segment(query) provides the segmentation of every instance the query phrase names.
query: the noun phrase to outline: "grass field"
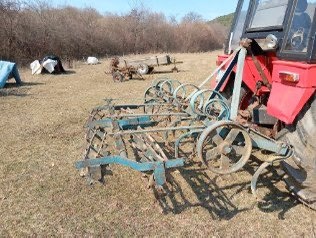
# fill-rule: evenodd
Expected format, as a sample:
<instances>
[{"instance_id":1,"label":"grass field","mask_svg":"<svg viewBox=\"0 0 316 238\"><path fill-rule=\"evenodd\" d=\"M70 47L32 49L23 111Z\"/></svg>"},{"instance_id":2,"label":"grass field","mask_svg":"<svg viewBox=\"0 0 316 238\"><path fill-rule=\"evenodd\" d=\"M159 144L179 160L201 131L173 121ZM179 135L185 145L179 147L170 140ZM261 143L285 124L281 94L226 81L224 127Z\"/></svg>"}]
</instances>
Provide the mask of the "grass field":
<instances>
[{"instance_id":1,"label":"grass field","mask_svg":"<svg viewBox=\"0 0 316 238\"><path fill-rule=\"evenodd\" d=\"M99 65L86 65L78 61L67 75L44 75L32 76L30 70L26 69L19 70L26 85L17 88L10 84L5 88L0 90L0 152L1 156L0 171L0 237L12 236L19 237L28 235L41 236L163 236L252 237L315 237L316 213L297 203L295 199L288 194L283 183L273 173L268 173L259 181L259 194L263 201L257 202L251 195L249 185L253 169L248 165L245 170L232 175L218 177L196 164L171 172L172 193L158 201L154 199L152 193L148 191L141 177L137 172L118 166L111 166L112 175L106 176L104 185L100 184L89 186L74 167L74 163L82 158L84 141L84 131L83 126L92 108L103 103L102 99L109 97L122 99L126 102L138 100L155 77L165 75L183 82L201 82L210 74L215 64L216 56L219 52L196 54L175 54L176 59L185 63L178 65L181 72L172 74L163 71L169 71L172 66L161 67L156 69L160 74L146 76L144 80L135 79L122 83L114 83L109 75L103 73L108 69L109 61L105 59Z\"/></svg>"}]
</instances>

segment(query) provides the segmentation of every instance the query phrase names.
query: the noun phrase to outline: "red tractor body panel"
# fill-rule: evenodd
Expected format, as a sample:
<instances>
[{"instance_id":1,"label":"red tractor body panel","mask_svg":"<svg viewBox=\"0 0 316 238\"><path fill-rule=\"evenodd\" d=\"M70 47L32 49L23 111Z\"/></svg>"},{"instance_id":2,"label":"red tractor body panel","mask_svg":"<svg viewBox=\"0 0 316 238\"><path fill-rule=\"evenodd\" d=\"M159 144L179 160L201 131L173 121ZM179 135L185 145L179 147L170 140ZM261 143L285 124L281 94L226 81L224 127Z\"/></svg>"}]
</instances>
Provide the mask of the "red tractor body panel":
<instances>
[{"instance_id":1,"label":"red tractor body panel","mask_svg":"<svg viewBox=\"0 0 316 238\"><path fill-rule=\"evenodd\" d=\"M313 94L315 90L316 82L316 65L297 62L282 61L278 60L273 62L273 70L272 74L273 82L271 91L268 103L267 111L269 114L274 116L287 124L292 124L298 114L309 99ZM284 72L298 75L299 79L297 83L285 81L280 78L280 73L284 73Z\"/></svg>"},{"instance_id":2,"label":"red tractor body panel","mask_svg":"<svg viewBox=\"0 0 316 238\"><path fill-rule=\"evenodd\" d=\"M292 124L298 114L316 90L316 64L309 64L298 62L282 61L277 59L273 54L269 56L256 56L257 59L262 69L268 80L272 85L267 107L268 114L282 121L287 124ZM267 87L261 87L258 91L255 84L259 81L263 81L257 69L251 56L247 56L244 67L243 77L243 81L251 91L259 95L266 93L270 91ZM294 83L282 80L280 77L280 73L288 73L298 75L298 81ZM218 63L222 62L230 56L228 55L218 55ZM220 91L224 90L226 84L225 83Z\"/></svg>"},{"instance_id":3,"label":"red tractor body panel","mask_svg":"<svg viewBox=\"0 0 316 238\"><path fill-rule=\"evenodd\" d=\"M283 84L275 81L272 85L270 96L268 101L267 110L268 114L273 116L277 118L287 124L292 124L298 114L309 99L313 94L315 90L314 88L302 88Z\"/></svg>"}]
</instances>

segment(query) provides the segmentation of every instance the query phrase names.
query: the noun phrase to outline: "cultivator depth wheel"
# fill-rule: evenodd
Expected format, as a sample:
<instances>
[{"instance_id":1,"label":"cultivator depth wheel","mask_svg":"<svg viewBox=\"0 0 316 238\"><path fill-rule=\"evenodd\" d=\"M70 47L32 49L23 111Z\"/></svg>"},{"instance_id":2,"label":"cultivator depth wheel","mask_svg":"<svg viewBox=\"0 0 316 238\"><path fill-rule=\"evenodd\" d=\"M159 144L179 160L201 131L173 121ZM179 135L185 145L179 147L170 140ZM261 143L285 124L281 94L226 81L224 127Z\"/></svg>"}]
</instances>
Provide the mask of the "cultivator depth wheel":
<instances>
[{"instance_id":1,"label":"cultivator depth wheel","mask_svg":"<svg viewBox=\"0 0 316 238\"><path fill-rule=\"evenodd\" d=\"M246 164L250 157L252 149L252 143L250 137L248 133L245 129L238 125L233 122L225 121L219 121L204 130L201 135L197 143L197 152L199 157L206 166L213 172L219 174L227 174L235 172L240 169Z\"/></svg>"}]
</instances>

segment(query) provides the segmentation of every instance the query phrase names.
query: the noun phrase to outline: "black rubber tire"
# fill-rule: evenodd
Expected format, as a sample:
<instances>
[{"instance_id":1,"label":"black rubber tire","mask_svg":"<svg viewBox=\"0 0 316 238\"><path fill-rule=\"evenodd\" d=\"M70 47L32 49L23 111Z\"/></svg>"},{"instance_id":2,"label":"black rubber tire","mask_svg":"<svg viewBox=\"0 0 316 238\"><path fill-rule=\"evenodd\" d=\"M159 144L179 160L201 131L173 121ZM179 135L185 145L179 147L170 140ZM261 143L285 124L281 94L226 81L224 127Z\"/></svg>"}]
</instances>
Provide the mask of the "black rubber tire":
<instances>
[{"instance_id":1,"label":"black rubber tire","mask_svg":"<svg viewBox=\"0 0 316 238\"><path fill-rule=\"evenodd\" d=\"M121 73L117 71L118 72L114 72L112 75L113 77L113 81L116 82L123 82L124 81L124 77Z\"/></svg>"},{"instance_id":2,"label":"black rubber tire","mask_svg":"<svg viewBox=\"0 0 316 238\"><path fill-rule=\"evenodd\" d=\"M232 72L228 80L229 80L226 86L225 87L224 91L220 92L223 97L227 99L226 103L229 107L230 109L232 99L234 86L235 74L236 73ZM251 93L252 96L252 94L250 90L243 82L242 84L240 94L240 102L239 109L244 110L249 106L249 102L245 102L246 97ZM248 105L244 106L246 105L242 105L246 103Z\"/></svg>"},{"instance_id":3,"label":"black rubber tire","mask_svg":"<svg viewBox=\"0 0 316 238\"><path fill-rule=\"evenodd\" d=\"M314 95L302 110L293 126L288 126L279 133L278 139L286 141L294 147L294 155L282 163L282 165L286 173L285 180L288 186L288 188L293 194L297 196L299 200L316 211L316 100L316 96Z\"/></svg>"},{"instance_id":4,"label":"black rubber tire","mask_svg":"<svg viewBox=\"0 0 316 238\"><path fill-rule=\"evenodd\" d=\"M146 64L140 64L137 69L137 71L140 75L144 75L149 73L149 66Z\"/></svg>"}]
</instances>

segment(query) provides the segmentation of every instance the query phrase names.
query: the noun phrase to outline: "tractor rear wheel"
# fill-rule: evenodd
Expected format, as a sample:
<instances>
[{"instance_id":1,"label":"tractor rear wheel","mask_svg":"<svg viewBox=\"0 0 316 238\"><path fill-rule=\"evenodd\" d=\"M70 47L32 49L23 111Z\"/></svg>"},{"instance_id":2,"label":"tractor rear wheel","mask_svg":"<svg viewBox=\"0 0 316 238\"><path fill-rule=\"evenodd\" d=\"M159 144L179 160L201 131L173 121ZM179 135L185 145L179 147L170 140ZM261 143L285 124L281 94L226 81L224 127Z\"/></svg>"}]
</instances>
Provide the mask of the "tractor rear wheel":
<instances>
[{"instance_id":1,"label":"tractor rear wheel","mask_svg":"<svg viewBox=\"0 0 316 238\"><path fill-rule=\"evenodd\" d=\"M285 180L289 190L300 199L299 200L316 211L316 95L314 95L299 115L295 125L284 129L278 134L278 139L286 141L294 147L294 154L288 159L283 162L282 165L286 173Z\"/></svg>"}]
</instances>

